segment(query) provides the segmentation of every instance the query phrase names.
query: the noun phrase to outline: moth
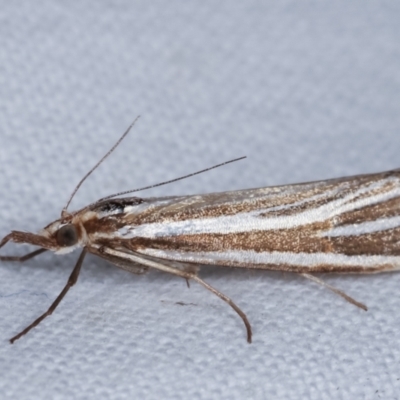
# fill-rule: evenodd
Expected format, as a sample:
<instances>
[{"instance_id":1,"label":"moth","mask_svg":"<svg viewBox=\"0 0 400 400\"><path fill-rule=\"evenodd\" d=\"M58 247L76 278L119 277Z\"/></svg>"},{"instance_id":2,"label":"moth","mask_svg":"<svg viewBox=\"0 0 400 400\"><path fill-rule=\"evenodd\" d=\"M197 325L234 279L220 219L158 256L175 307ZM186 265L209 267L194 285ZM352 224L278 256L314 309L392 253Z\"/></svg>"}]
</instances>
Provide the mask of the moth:
<instances>
[{"instance_id":1,"label":"moth","mask_svg":"<svg viewBox=\"0 0 400 400\"><path fill-rule=\"evenodd\" d=\"M85 255L89 252L124 270L140 275L151 269L162 271L200 284L231 306L244 322L249 344L252 339L251 326L244 312L227 296L199 277L200 265L283 271L296 273L326 287L362 309L367 310L366 306L318 278L313 274L324 272L363 274L398 270L400 266L400 169L379 173L297 184L208 194L151 198L135 197L118 197L144 188L119 193L106 197L75 212L66 211L69 203L83 182L117 146L132 128L135 120L114 146L85 176L76 187L59 219L49 224L37 234L13 230L0 241L0 248L10 241L38 246L37 250L23 256L0 256L0 261L25 261L49 250L62 255L80 249L80 256L64 288L46 312L10 340L11 343L23 336L53 312L68 291L77 281ZM174 180L151 186L157 186L207 171L203 170ZM216 168L224 163L207 169Z\"/></svg>"}]
</instances>

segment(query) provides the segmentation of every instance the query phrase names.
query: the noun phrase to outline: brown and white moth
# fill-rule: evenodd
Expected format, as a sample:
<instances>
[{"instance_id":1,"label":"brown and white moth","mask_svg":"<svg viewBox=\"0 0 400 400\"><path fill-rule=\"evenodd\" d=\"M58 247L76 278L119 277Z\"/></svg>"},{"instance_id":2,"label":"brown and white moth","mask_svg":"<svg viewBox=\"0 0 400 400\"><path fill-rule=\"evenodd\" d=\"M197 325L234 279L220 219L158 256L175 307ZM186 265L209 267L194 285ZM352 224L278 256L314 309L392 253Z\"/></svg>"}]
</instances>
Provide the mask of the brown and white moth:
<instances>
[{"instance_id":1,"label":"brown and white moth","mask_svg":"<svg viewBox=\"0 0 400 400\"><path fill-rule=\"evenodd\" d=\"M400 269L400 170L299 184L199 195L147 198L136 197L114 198L134 191L124 192L104 198L76 212L66 210L72 198L84 180L115 148L131 129L133 123L116 144L79 183L59 219L51 223L37 234L17 231L13 231L1 240L0 248L10 241L35 245L40 249L21 257L0 256L1 261L24 261L49 250L61 255L81 248L81 253L64 289L46 312L25 329L11 339L11 344L25 334L53 312L70 288L76 283L84 257L89 252L103 258L118 267L136 274L143 274L149 269L160 270L199 283L226 302L239 314L245 324L249 344L252 336L251 326L244 312L228 297L201 279L198 274L199 266L203 264L227 267L294 272L325 286L366 311L367 307L312 275L319 272L352 273L376 273Z\"/></svg>"}]
</instances>

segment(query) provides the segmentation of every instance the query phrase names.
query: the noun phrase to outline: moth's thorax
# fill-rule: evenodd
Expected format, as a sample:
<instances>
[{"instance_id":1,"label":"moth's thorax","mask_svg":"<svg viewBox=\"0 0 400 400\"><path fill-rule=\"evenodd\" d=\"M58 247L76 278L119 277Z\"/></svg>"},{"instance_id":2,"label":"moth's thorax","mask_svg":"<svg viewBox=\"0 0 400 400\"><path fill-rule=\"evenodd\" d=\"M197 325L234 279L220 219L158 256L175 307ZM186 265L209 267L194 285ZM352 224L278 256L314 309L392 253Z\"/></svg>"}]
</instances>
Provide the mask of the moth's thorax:
<instances>
[{"instance_id":1,"label":"moth's thorax","mask_svg":"<svg viewBox=\"0 0 400 400\"><path fill-rule=\"evenodd\" d=\"M110 240L117 241L126 239L123 232L128 225L131 230L135 230L140 226L150 221L168 219L171 204L177 204L176 199L171 197L163 198L151 198L145 199L134 197L129 198L114 199L100 202L83 209L76 213L73 221L77 221L81 224L86 245L103 246L105 242Z\"/></svg>"}]
</instances>

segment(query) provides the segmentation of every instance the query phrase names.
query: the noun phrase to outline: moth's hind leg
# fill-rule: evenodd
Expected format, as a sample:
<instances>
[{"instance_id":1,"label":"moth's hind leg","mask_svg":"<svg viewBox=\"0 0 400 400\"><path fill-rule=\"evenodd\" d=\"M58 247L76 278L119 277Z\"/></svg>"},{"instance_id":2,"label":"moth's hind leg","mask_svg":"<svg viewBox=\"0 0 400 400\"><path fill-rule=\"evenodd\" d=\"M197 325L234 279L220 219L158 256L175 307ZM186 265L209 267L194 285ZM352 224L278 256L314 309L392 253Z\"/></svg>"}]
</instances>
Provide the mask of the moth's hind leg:
<instances>
[{"instance_id":1,"label":"moth's hind leg","mask_svg":"<svg viewBox=\"0 0 400 400\"><path fill-rule=\"evenodd\" d=\"M327 288L336 294L340 296L350 303L366 311L368 310L367 306L362 303L357 301L348 295L344 292L328 284L322 280L318 278L313 275L306 273L300 273L300 275L306 278Z\"/></svg>"},{"instance_id":2,"label":"moth's hind leg","mask_svg":"<svg viewBox=\"0 0 400 400\"><path fill-rule=\"evenodd\" d=\"M224 301L239 315L243 322L245 326L247 334L247 339L248 343L252 343L252 331L250 323L245 313L227 296L200 278L196 274L189 278L194 280L200 284L212 293Z\"/></svg>"},{"instance_id":3,"label":"moth's hind leg","mask_svg":"<svg viewBox=\"0 0 400 400\"><path fill-rule=\"evenodd\" d=\"M135 252L124 252L106 247L102 247L95 251L91 247L90 251L95 253L102 257L107 256L111 256L138 264L175 275L183 278L187 280L194 280L228 304L242 319L246 328L247 334L247 341L251 344L252 334L251 327L246 315L231 299L207 283L197 276L198 267L195 265L156 258L139 254Z\"/></svg>"}]
</instances>

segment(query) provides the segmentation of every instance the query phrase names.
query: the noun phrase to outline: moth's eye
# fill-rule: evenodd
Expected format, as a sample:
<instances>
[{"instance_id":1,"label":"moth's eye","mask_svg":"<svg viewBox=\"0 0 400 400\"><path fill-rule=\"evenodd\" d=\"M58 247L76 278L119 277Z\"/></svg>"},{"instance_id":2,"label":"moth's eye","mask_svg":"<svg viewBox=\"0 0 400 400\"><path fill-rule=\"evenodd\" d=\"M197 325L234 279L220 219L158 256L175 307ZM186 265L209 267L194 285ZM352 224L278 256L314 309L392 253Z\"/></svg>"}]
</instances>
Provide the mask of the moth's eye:
<instances>
[{"instance_id":1,"label":"moth's eye","mask_svg":"<svg viewBox=\"0 0 400 400\"><path fill-rule=\"evenodd\" d=\"M78 234L76 228L73 224L67 224L59 229L57 232L56 237L57 244L64 247L72 246L78 242Z\"/></svg>"}]
</instances>

